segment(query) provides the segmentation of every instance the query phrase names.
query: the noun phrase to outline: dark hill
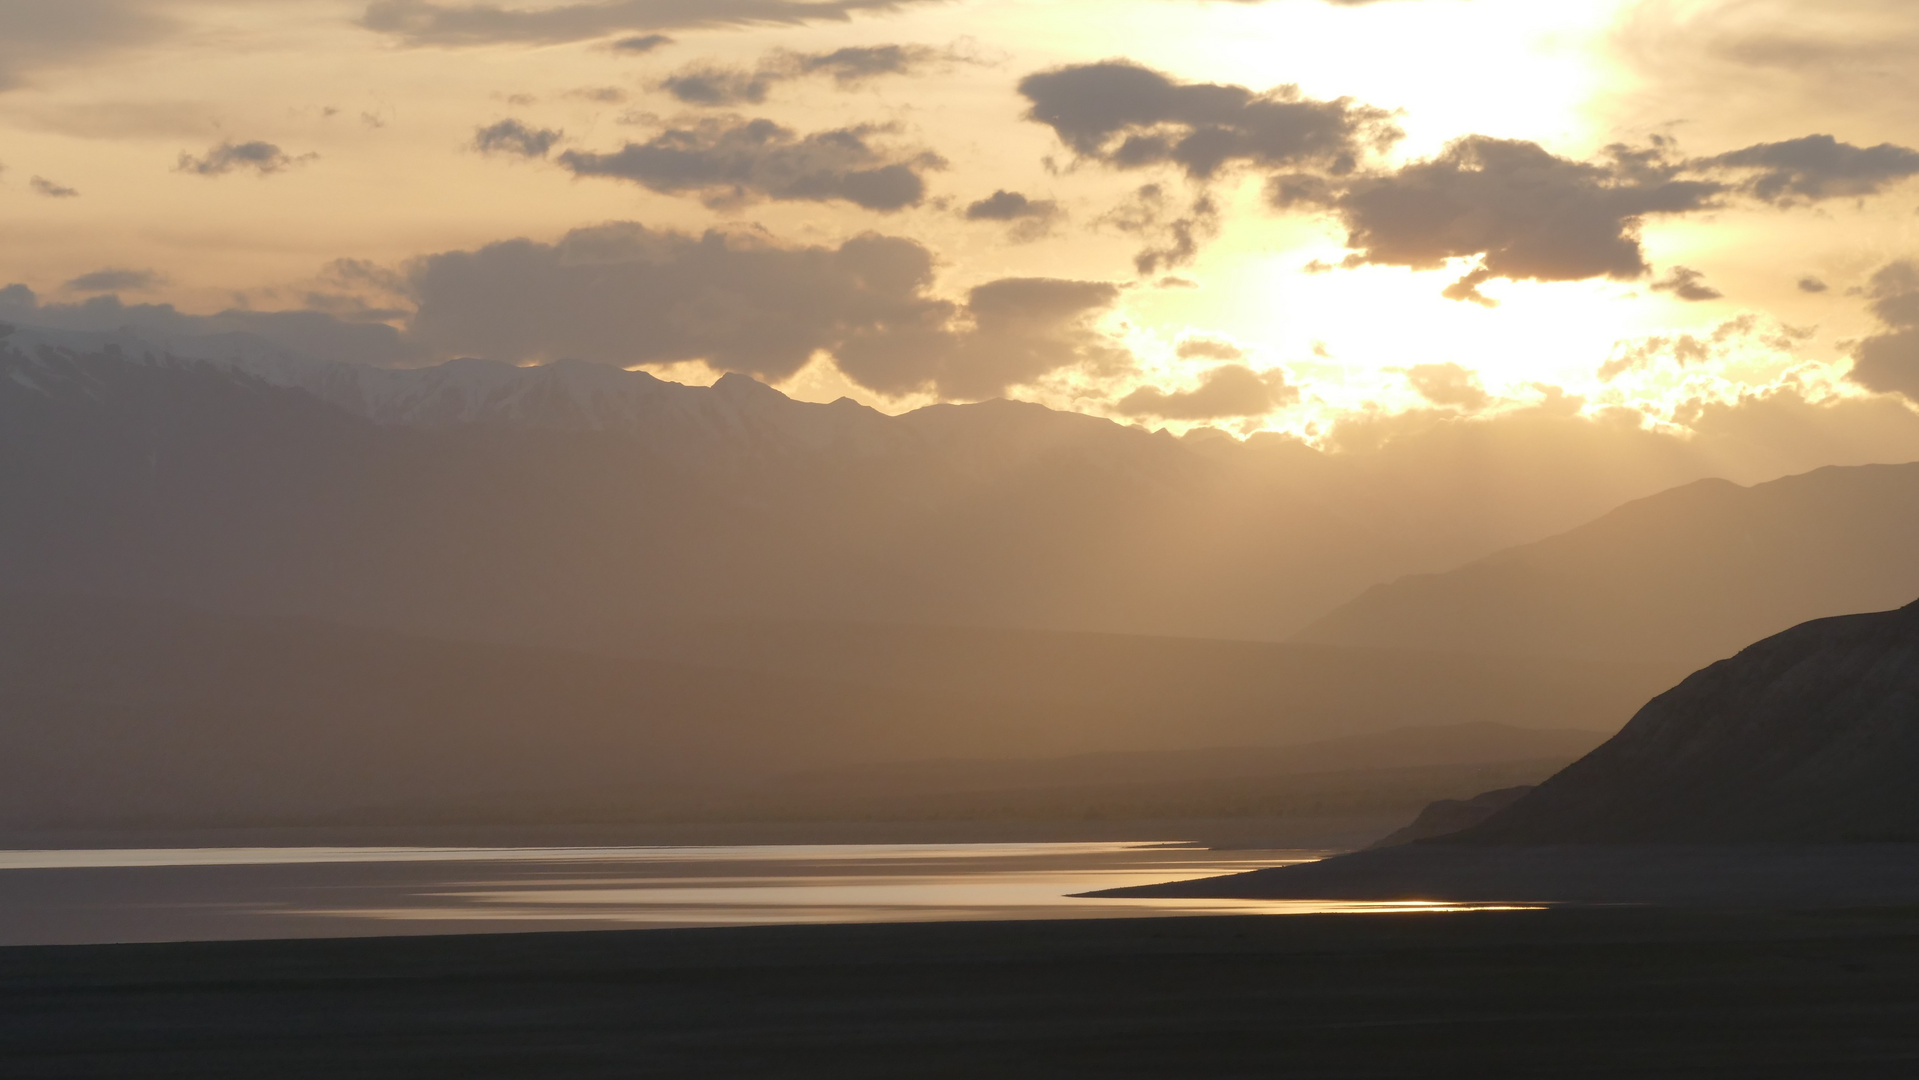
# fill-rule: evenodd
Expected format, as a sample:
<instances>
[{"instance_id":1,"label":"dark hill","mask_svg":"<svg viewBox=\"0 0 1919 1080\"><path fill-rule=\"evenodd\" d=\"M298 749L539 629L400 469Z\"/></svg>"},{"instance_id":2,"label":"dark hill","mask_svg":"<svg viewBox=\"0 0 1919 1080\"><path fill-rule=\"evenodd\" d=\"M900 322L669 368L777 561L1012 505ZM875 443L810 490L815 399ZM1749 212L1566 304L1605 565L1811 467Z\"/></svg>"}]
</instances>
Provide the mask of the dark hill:
<instances>
[{"instance_id":1,"label":"dark hill","mask_svg":"<svg viewBox=\"0 0 1919 1080\"><path fill-rule=\"evenodd\" d=\"M1820 619L1767 639L1695 674L1647 705L1617 736L1487 822L1454 836L1456 842L1512 844L1792 842L1811 843L1919 839L1919 602L1898 611Z\"/></svg>"},{"instance_id":2,"label":"dark hill","mask_svg":"<svg viewBox=\"0 0 1919 1080\"><path fill-rule=\"evenodd\" d=\"M1111 891L1114 896L1800 906L1886 906L1919 903L1919 714L1919 602L1899 610L1818 620L1766 639L1693 675L1646 706L1617 736L1484 821L1447 835L1311 862L1216 878Z\"/></svg>"}]
</instances>

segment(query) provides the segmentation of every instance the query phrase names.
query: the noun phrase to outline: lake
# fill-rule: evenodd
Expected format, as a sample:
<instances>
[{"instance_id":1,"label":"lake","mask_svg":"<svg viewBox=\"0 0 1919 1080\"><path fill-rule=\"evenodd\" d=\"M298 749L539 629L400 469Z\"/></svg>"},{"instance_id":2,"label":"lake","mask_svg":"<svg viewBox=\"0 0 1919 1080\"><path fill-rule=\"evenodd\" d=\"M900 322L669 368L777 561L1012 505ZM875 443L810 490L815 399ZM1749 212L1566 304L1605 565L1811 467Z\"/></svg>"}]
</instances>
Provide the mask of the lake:
<instances>
[{"instance_id":1,"label":"lake","mask_svg":"<svg viewBox=\"0 0 1919 1080\"><path fill-rule=\"evenodd\" d=\"M361 936L770 924L1093 918L1236 913L1406 912L1447 909L1442 905L1391 903L1078 899L1076 893L1242 871L1315 859L1327 852L1296 850L1213 850L1188 844L1102 843L893 844L631 847L287 847L0 851L0 945Z\"/></svg>"}]
</instances>

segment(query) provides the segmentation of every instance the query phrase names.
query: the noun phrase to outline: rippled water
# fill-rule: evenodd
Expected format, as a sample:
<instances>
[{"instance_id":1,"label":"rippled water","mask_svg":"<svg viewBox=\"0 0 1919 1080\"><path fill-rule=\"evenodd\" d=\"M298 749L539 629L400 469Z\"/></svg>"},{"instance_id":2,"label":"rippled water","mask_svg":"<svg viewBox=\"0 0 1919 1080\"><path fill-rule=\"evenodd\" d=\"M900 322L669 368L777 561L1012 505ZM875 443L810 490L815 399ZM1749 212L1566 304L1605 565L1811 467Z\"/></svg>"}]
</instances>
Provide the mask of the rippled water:
<instances>
[{"instance_id":1,"label":"rippled water","mask_svg":"<svg viewBox=\"0 0 1919 1080\"><path fill-rule=\"evenodd\" d=\"M793 845L713 847L373 848L327 847L0 851L0 944L175 940L846 922L1103 917L1219 913L1295 913L1434 910L1436 905L1373 903L1078 899L1073 893L1236 872L1319 858L1315 851L1215 851L1196 847L1135 843L1034 843L1026 844Z\"/></svg>"}]
</instances>

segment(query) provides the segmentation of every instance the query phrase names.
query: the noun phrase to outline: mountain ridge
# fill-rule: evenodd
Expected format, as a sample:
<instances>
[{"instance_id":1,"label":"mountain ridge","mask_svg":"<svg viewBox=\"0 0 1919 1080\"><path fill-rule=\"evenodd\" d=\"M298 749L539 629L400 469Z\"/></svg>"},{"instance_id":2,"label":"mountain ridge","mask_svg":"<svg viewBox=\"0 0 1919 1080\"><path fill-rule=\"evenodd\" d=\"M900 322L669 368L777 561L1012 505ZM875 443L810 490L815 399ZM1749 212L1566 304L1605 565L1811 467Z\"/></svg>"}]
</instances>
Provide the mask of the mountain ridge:
<instances>
[{"instance_id":1,"label":"mountain ridge","mask_svg":"<svg viewBox=\"0 0 1919 1080\"><path fill-rule=\"evenodd\" d=\"M1919 537L1919 463L1831 467L1747 487L1709 478L1630 502L1576 529L1491 555L1446 573L1411 576L1376 585L1295 635L1298 641L1629 660L1663 658L1697 667L1810 618L1883 608L1919 594L1919 567L1907 555Z\"/></svg>"}]
</instances>

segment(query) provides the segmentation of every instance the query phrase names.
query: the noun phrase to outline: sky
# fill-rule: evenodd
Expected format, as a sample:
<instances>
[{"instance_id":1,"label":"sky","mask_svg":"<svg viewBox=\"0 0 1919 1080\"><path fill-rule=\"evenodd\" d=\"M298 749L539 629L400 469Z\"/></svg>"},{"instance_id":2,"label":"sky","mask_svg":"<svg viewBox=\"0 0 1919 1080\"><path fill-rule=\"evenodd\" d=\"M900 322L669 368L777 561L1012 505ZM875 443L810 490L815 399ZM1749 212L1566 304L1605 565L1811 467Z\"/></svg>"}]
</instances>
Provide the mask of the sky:
<instances>
[{"instance_id":1,"label":"sky","mask_svg":"<svg viewBox=\"0 0 1919 1080\"><path fill-rule=\"evenodd\" d=\"M316 356L395 367L477 355L526 365L573 357L702 384L739 370L808 401L850 397L888 412L1005 396L1157 428L1286 433L1327 449L1361 444L1411 423L1541 412L1684 434L1731 416L1794 416L1795 429L1756 437L1848 440L1867 428L1919 453L1919 77L1919 6L1904 0L509 0L11 0L0 8L0 285L0 320L101 329L133 324L176 333L246 330Z\"/></svg>"}]
</instances>

